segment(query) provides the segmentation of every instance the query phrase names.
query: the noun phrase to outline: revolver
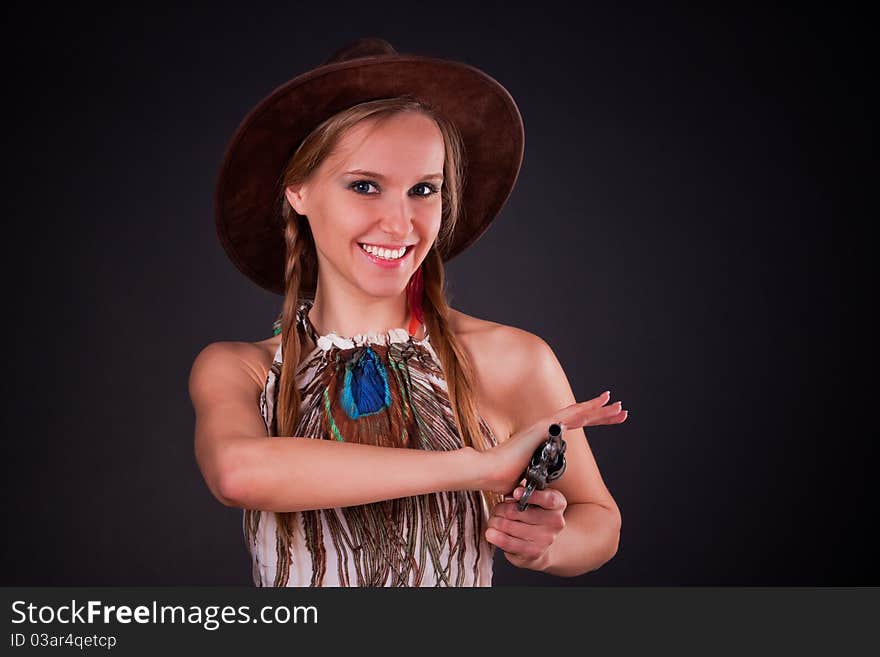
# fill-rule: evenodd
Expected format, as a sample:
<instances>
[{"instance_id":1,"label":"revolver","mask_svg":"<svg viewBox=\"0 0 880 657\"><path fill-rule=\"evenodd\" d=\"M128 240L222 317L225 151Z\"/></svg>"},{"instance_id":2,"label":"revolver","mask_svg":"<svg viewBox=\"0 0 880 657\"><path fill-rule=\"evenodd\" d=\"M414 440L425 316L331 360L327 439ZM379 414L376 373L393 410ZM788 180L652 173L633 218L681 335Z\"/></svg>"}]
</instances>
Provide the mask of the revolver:
<instances>
[{"instance_id":1,"label":"revolver","mask_svg":"<svg viewBox=\"0 0 880 657\"><path fill-rule=\"evenodd\" d=\"M522 476L526 481L524 492L517 505L518 510L523 511L528 507L528 499L536 489L541 490L545 488L547 484L560 478L565 471L566 463L564 455L566 450L566 444L562 436L562 428L560 424L552 423L548 430L549 437L544 443L538 446L533 454L527 467Z\"/></svg>"}]
</instances>

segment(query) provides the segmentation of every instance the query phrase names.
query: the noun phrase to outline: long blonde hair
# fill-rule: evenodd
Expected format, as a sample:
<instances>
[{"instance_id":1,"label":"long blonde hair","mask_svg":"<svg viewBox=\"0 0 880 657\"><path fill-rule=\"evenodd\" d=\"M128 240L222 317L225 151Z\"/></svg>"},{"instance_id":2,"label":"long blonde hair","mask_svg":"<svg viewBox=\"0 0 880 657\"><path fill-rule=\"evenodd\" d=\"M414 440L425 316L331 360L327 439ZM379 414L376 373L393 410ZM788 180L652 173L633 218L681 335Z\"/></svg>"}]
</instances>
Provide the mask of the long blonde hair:
<instances>
[{"instance_id":1,"label":"long blonde hair","mask_svg":"<svg viewBox=\"0 0 880 657\"><path fill-rule=\"evenodd\" d=\"M287 200L284 192L287 187L305 182L329 155L347 130L367 119L380 122L402 112L420 112L434 120L440 129L445 147L444 180L441 189L441 226L435 243L430 249L422 265L424 292L423 311L432 346L441 362L456 423L464 444L482 452L491 446L479 427L479 414L475 400L475 378L473 366L462 344L450 329L444 267L440 251L451 238L462 209L462 192L465 174L464 152L460 136L455 126L430 106L416 99L404 96L365 102L344 110L324 121L307 136L288 163L279 182L277 215L282 222L286 244L285 285L281 327L283 360L275 413L279 436L290 436L298 425L301 397L294 377L304 348L296 324L296 311L300 298L314 299L317 282L317 256L314 240L306 218L295 211ZM500 494L490 491L482 491L490 509L503 498Z\"/></svg>"}]
</instances>

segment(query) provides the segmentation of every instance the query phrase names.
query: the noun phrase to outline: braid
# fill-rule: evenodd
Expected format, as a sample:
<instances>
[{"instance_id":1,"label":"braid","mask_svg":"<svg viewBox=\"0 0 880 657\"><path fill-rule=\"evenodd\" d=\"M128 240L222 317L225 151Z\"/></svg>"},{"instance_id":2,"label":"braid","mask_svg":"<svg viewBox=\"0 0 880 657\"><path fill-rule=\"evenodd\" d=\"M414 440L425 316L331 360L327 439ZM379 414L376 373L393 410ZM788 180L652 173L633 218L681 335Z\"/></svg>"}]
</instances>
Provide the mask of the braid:
<instances>
[{"instance_id":1,"label":"braid","mask_svg":"<svg viewBox=\"0 0 880 657\"><path fill-rule=\"evenodd\" d=\"M442 259L436 248L431 248L423 263L424 273L424 313L432 344L442 364L447 384L450 403L464 445L483 452L493 446L480 430L480 416L476 403L475 378L474 369L467 352L450 327L449 320L450 309L445 292L445 275ZM503 499L503 495L490 491L482 491L490 510Z\"/></svg>"},{"instance_id":2,"label":"braid","mask_svg":"<svg viewBox=\"0 0 880 657\"><path fill-rule=\"evenodd\" d=\"M285 287L281 319L282 347L282 365L279 381L279 392L276 404L278 435L287 436L291 435L297 425L300 402L300 394L294 380L297 366L304 346L296 322L297 307L302 296L314 298L317 267L315 262L314 249L310 245L312 238L307 222L287 206L284 213L284 234L287 254L284 273Z\"/></svg>"}]
</instances>

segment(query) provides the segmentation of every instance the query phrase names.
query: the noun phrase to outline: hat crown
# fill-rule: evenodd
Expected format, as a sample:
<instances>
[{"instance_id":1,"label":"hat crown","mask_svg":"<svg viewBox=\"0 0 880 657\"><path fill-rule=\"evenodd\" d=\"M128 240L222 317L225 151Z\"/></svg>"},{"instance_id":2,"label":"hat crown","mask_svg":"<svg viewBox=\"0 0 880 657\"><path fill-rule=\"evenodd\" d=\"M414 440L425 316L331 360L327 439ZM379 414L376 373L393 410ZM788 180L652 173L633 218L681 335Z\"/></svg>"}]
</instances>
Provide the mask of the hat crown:
<instances>
[{"instance_id":1,"label":"hat crown","mask_svg":"<svg viewBox=\"0 0 880 657\"><path fill-rule=\"evenodd\" d=\"M386 40L376 37L366 37L357 40L337 50L329 59L325 61L325 65L365 57L386 56L398 55L398 51Z\"/></svg>"}]
</instances>

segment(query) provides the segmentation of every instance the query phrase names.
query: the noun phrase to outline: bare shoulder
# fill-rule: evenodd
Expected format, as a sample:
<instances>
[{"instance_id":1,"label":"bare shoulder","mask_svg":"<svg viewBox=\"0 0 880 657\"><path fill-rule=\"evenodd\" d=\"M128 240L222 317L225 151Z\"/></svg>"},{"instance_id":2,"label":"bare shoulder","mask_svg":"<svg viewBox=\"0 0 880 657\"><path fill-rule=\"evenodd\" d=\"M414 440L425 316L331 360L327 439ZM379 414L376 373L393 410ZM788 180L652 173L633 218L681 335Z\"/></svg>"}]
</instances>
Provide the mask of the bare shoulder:
<instances>
[{"instance_id":1,"label":"bare shoulder","mask_svg":"<svg viewBox=\"0 0 880 657\"><path fill-rule=\"evenodd\" d=\"M208 344L199 353L194 360L190 375L190 386L191 390L202 382L222 380L227 383L231 382L238 386L261 390L272 362L273 352L269 339L259 342L229 341L220 341Z\"/></svg>"},{"instance_id":2,"label":"bare shoulder","mask_svg":"<svg viewBox=\"0 0 880 657\"><path fill-rule=\"evenodd\" d=\"M541 350L547 346L541 337L522 329L475 317L450 308L450 324L457 337L473 350L475 358L483 358L497 367L502 367L524 362L537 351ZM501 356L500 360L490 356Z\"/></svg>"},{"instance_id":3,"label":"bare shoulder","mask_svg":"<svg viewBox=\"0 0 880 657\"><path fill-rule=\"evenodd\" d=\"M504 427L495 434L501 433L505 438L513 434L521 422L518 412L520 393L527 388L536 367L542 367L551 351L546 342L537 335L522 329L468 315L450 308L450 324L453 331L466 349L476 371L478 391L481 409Z\"/></svg>"}]
</instances>

